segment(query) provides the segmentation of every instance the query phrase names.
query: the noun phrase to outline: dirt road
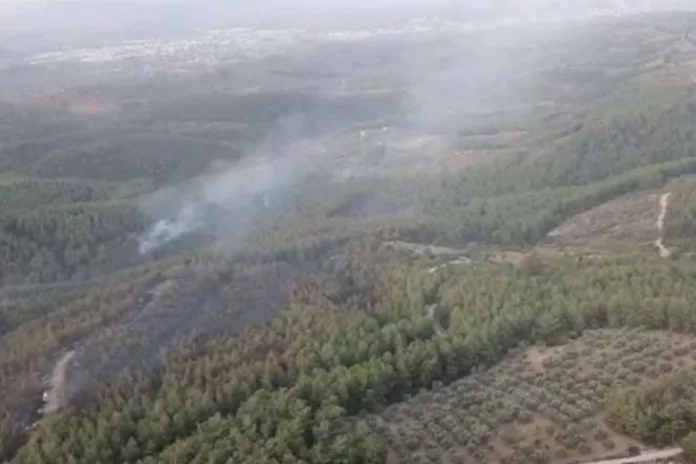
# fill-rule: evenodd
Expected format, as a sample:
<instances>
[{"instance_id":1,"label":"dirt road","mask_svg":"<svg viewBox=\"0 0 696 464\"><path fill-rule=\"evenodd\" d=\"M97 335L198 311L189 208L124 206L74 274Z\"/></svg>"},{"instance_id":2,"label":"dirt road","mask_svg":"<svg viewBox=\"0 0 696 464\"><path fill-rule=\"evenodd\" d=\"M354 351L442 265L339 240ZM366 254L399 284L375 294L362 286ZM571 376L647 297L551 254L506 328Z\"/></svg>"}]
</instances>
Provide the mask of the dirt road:
<instances>
[{"instance_id":1,"label":"dirt road","mask_svg":"<svg viewBox=\"0 0 696 464\"><path fill-rule=\"evenodd\" d=\"M658 451L650 452L636 456L625 458L610 460L596 461L585 464L629 464L650 463L658 460L662 461L677 457L683 453L682 448L674 448Z\"/></svg>"},{"instance_id":2,"label":"dirt road","mask_svg":"<svg viewBox=\"0 0 696 464\"><path fill-rule=\"evenodd\" d=\"M68 365L77 352L70 351L62 356L56 364L53 370L50 381L50 389L44 393L44 397L45 405L43 411L44 414L50 414L55 412L65 406L67 400L66 395Z\"/></svg>"},{"instance_id":3,"label":"dirt road","mask_svg":"<svg viewBox=\"0 0 696 464\"><path fill-rule=\"evenodd\" d=\"M661 257L664 258L669 258L671 255L671 251L665 247L663 242L664 224L665 219L669 206L669 200L672 193L664 193L660 198L660 212L656 224L659 234L659 238L655 241L655 245L658 250Z\"/></svg>"}]
</instances>

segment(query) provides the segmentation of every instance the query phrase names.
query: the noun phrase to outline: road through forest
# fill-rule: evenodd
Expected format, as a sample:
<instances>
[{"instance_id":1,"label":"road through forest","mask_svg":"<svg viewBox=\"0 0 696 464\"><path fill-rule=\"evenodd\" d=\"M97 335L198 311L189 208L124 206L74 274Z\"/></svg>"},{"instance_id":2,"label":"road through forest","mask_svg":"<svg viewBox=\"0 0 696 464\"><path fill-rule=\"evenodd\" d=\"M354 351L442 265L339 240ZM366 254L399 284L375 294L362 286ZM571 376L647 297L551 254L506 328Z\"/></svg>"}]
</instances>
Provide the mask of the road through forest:
<instances>
[{"instance_id":1,"label":"road through forest","mask_svg":"<svg viewBox=\"0 0 696 464\"><path fill-rule=\"evenodd\" d=\"M44 414L50 414L55 412L65 406L67 399L67 376L68 366L73 357L77 354L75 351L69 351L60 358L53 369L50 381L50 388L45 394L45 405L43 411Z\"/></svg>"}]
</instances>

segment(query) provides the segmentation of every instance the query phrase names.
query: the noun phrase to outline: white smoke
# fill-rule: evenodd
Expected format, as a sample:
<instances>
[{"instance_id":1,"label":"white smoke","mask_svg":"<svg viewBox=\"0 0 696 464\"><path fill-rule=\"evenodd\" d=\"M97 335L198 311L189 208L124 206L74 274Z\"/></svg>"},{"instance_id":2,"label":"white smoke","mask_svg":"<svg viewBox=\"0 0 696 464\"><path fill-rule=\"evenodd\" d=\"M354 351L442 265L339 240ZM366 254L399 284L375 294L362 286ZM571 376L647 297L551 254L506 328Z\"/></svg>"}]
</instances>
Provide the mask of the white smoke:
<instances>
[{"instance_id":1,"label":"white smoke","mask_svg":"<svg viewBox=\"0 0 696 464\"><path fill-rule=\"evenodd\" d=\"M223 225L225 232L239 234L247 231L250 221L260 215L266 213L271 204L269 195L291 185L317 165L310 162L309 153L298 150L295 146L295 151L273 160L262 157L252 157L248 160L239 162L230 167L221 168L222 173L210 175L197 180L193 187L187 187L184 195L189 196L186 200L175 199L179 195L171 189L159 194L168 197L165 201L177 201L182 203L173 215L160 219L144 234L139 238L140 252L146 254L186 235L201 231L211 232L211 222ZM157 217L163 209L161 197L159 203L146 208ZM225 212L223 217L210 217L221 212Z\"/></svg>"},{"instance_id":2,"label":"white smoke","mask_svg":"<svg viewBox=\"0 0 696 464\"><path fill-rule=\"evenodd\" d=\"M205 225L203 205L193 204L185 207L177 213L175 217L157 221L146 234L139 239L139 248L141 254L146 254L178 238L196 231L202 229Z\"/></svg>"}]
</instances>

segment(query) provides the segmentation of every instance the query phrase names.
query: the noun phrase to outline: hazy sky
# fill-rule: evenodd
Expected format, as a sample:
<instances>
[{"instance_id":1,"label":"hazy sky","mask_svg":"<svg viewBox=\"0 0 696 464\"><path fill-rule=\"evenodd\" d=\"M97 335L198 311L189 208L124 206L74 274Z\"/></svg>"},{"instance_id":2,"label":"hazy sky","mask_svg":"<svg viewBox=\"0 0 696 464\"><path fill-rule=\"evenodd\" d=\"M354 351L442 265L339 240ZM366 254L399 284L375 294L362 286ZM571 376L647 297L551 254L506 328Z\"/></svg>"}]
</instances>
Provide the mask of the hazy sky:
<instances>
[{"instance_id":1,"label":"hazy sky","mask_svg":"<svg viewBox=\"0 0 696 464\"><path fill-rule=\"evenodd\" d=\"M70 31L75 33L101 31L126 30L133 27L158 29L192 27L200 28L220 26L230 23L246 23L242 25L262 26L266 25L281 26L285 23L290 26L301 26L305 22L319 24L359 19L372 20L402 15L424 8L430 11L441 3L466 5L484 0L0 0L0 33L31 32ZM341 14L335 14L338 8Z\"/></svg>"},{"instance_id":2,"label":"hazy sky","mask_svg":"<svg viewBox=\"0 0 696 464\"><path fill-rule=\"evenodd\" d=\"M653 9L696 8L696 0L0 0L0 37L15 32L34 32L69 31L75 33L85 32L122 31L137 28L155 33L169 29L216 27L235 24L257 26L284 26L323 25L329 27L340 26L342 22L352 25L361 21L367 23L397 21L414 15L442 13L443 17L456 17L474 21L532 15L560 14L565 15L581 14L590 10L611 8L617 10L647 7Z\"/></svg>"}]
</instances>

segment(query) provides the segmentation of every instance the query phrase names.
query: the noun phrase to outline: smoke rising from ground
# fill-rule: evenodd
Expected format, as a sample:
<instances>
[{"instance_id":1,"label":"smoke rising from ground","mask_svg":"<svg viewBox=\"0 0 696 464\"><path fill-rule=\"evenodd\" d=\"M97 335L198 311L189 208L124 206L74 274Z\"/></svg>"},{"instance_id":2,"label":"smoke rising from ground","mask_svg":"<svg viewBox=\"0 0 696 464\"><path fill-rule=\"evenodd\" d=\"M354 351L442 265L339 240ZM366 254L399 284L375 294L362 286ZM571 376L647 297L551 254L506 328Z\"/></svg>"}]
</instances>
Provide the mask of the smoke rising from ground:
<instances>
[{"instance_id":1,"label":"smoke rising from ground","mask_svg":"<svg viewBox=\"0 0 696 464\"><path fill-rule=\"evenodd\" d=\"M532 100L536 88L525 73L532 68L553 70L559 65L554 58L547 61L534 52L536 48L518 40L517 22L513 28L493 27L437 47L438 56L413 50L402 58L399 77L407 83L408 111L404 118L410 125L446 135L448 126L455 130L462 117L472 113L490 111L513 103L522 105ZM212 223L225 223L225 233L244 234L256 217L267 213L269 196L299 182L302 178L341 153L324 153L320 159L302 150L297 142L292 153L274 154L273 158L254 155L225 169L221 173L199 179L184 192L169 191L159 197L171 194L177 199L165 198L147 206L147 210L157 221L139 240L140 253L147 254L186 235L196 232L210 232ZM656 9L678 9L696 5L678 0L658 4L647 0L578 0L570 2L550 0L503 1L492 5L482 0L445 1L434 4L423 1L389 0L354 6L342 20L352 15L358 17L370 9L380 9L398 19L399 13L414 12L427 6L432 11L442 8L468 21L511 18L533 19L545 15L578 18L596 11L619 14ZM315 19L322 15L322 4L312 1L300 1L292 9L288 1L269 1L256 6L246 3L240 7L249 16L261 22L302 17L304 13ZM560 34L560 26L537 21L529 29L535 34ZM289 142L298 141L287 127L281 137ZM348 5L337 1L327 8L337 11ZM365 159L366 148L362 146L357 149Z\"/></svg>"},{"instance_id":2,"label":"smoke rising from ground","mask_svg":"<svg viewBox=\"0 0 696 464\"><path fill-rule=\"evenodd\" d=\"M146 254L180 237L201 229L205 226L204 213L204 204L192 204L185 207L172 218L162 219L156 222L146 234L139 239L139 248L141 254Z\"/></svg>"},{"instance_id":3,"label":"smoke rising from ground","mask_svg":"<svg viewBox=\"0 0 696 464\"><path fill-rule=\"evenodd\" d=\"M159 219L139 240L140 252L144 254L151 252L188 234L196 232L213 232L213 224L223 225L226 233L237 236L246 234L252 221L260 215L265 214L269 204L268 197L297 182L312 170L308 156L302 157L297 153L273 158L252 156L223 169L221 173L200 178L183 194L184 199L177 199L179 204L174 213ZM158 210L164 209L162 203L172 200L161 198L144 207L156 216L160 214ZM182 193L168 190L160 194L161 197L182 195Z\"/></svg>"}]
</instances>

